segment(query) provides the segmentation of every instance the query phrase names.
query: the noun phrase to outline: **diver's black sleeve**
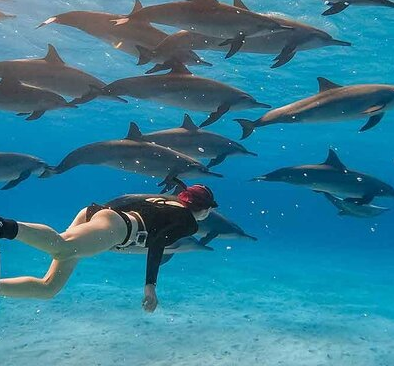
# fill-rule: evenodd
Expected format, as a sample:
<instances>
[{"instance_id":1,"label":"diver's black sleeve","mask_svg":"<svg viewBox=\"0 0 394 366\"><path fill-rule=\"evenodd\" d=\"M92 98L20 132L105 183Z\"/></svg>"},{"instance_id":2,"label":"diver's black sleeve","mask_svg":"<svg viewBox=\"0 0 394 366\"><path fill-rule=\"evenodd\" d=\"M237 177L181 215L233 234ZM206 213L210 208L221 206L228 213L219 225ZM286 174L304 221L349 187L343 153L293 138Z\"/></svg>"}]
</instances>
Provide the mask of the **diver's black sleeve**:
<instances>
[{"instance_id":1,"label":"diver's black sleeve","mask_svg":"<svg viewBox=\"0 0 394 366\"><path fill-rule=\"evenodd\" d=\"M159 269L164 250L164 247L157 246L153 246L148 249L147 261L146 276L146 285L151 284L152 284L156 285Z\"/></svg>"},{"instance_id":2,"label":"diver's black sleeve","mask_svg":"<svg viewBox=\"0 0 394 366\"><path fill-rule=\"evenodd\" d=\"M157 236L155 243L149 247L147 259L146 278L146 284L156 284L160 265L165 247L169 246L178 240L184 237L190 236L196 233L198 229L198 225L192 216L188 216L181 214L174 218L175 223L162 230Z\"/></svg>"}]
</instances>

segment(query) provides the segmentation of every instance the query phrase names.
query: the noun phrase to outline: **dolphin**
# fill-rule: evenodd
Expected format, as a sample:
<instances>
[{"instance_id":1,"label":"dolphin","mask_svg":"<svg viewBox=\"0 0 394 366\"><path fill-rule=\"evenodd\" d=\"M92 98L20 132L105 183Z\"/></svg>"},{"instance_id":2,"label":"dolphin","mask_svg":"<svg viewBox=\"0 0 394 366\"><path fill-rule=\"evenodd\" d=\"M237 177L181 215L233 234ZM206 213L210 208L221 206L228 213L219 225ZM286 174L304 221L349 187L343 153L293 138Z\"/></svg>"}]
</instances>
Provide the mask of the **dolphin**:
<instances>
[{"instance_id":1,"label":"dolphin","mask_svg":"<svg viewBox=\"0 0 394 366\"><path fill-rule=\"evenodd\" d=\"M228 219L217 211L213 210L205 220L198 222L199 231L195 234L201 237L199 241L200 244L205 246L217 237L228 240L231 239L245 239L257 241L257 238L247 234L236 224ZM133 210L133 205L149 198L163 198L176 201L179 201L176 194L180 191L179 187L177 186L173 194L128 194L114 199L106 203L106 206L127 211Z\"/></svg>"},{"instance_id":2,"label":"dolphin","mask_svg":"<svg viewBox=\"0 0 394 366\"><path fill-rule=\"evenodd\" d=\"M313 96L287 105L280 108L274 109L259 119L253 122L245 119L236 119L243 129L243 134L242 139L246 138L253 132L256 127L260 127L278 123L305 123L349 120L367 117L369 117L368 122L359 130L362 132L371 129L379 123L387 110L394 108L394 86L390 85L376 84L365 84L349 86L342 86L334 83L324 78L318 77L319 89L319 93Z\"/></svg>"},{"instance_id":3,"label":"dolphin","mask_svg":"<svg viewBox=\"0 0 394 366\"><path fill-rule=\"evenodd\" d=\"M289 28L287 26L283 26L274 20L264 15L254 13L248 10L228 5L215 0L191 0L163 4L146 7L130 15L126 18L114 21L118 25L136 21L144 21L177 27L181 29L195 32L200 34L222 38L221 46L231 45L230 51L227 53L226 58L233 56L243 45L243 43L247 37L254 37L275 32L282 31Z\"/></svg>"},{"instance_id":4,"label":"dolphin","mask_svg":"<svg viewBox=\"0 0 394 366\"><path fill-rule=\"evenodd\" d=\"M329 46L350 46L351 43L335 39L326 32L303 23L272 14L266 14L266 16L273 19L281 24L293 28L257 37L246 38L240 52L249 53L274 54L278 54L271 68L275 68L283 65L290 61L295 55L297 51L302 51ZM224 47L220 46L222 39L218 37L212 37L188 31L182 30L166 38L151 51L147 49L143 54L143 63L147 63L159 55L162 60L171 60L174 53L181 51L194 50L201 50L226 51ZM234 6L247 8L240 0L239 0L234 0Z\"/></svg>"},{"instance_id":5,"label":"dolphin","mask_svg":"<svg viewBox=\"0 0 394 366\"><path fill-rule=\"evenodd\" d=\"M257 102L252 96L241 90L211 79L195 76L184 66L180 64L173 67L172 71L166 74L132 77L118 80L108 85L102 89L101 94L108 96L130 96L139 99L146 99L190 110L198 111L211 112L208 118L199 126L201 127L209 125L217 121L226 113L231 110L242 110L252 108L270 108L270 105ZM73 103L84 103L95 98L98 93L89 93L83 97L75 99Z\"/></svg>"},{"instance_id":6,"label":"dolphin","mask_svg":"<svg viewBox=\"0 0 394 366\"><path fill-rule=\"evenodd\" d=\"M199 229L197 235L203 236L200 240L200 244L206 245L216 238L231 239L245 239L255 241L259 239L248 234L241 228L236 224L225 217L218 212L214 210L210 214L207 218L199 223Z\"/></svg>"},{"instance_id":7,"label":"dolphin","mask_svg":"<svg viewBox=\"0 0 394 366\"><path fill-rule=\"evenodd\" d=\"M227 156L239 154L257 156L257 154L250 152L244 147L236 142L226 138L226 137L201 129L194 124L189 115L185 114L183 124L178 128L169 129L142 135L140 131L135 131L137 137L149 142L155 143L162 146L168 147L174 150L179 151L193 158L199 159L204 158L212 158L206 167L210 168L223 162Z\"/></svg>"},{"instance_id":8,"label":"dolphin","mask_svg":"<svg viewBox=\"0 0 394 366\"><path fill-rule=\"evenodd\" d=\"M365 218L378 216L387 211L390 210L389 208L377 206L369 204L362 205L347 201L338 197L332 195L328 193L324 193L325 197L339 210L338 215L342 216L346 215L348 216L352 216L361 218Z\"/></svg>"},{"instance_id":9,"label":"dolphin","mask_svg":"<svg viewBox=\"0 0 394 366\"><path fill-rule=\"evenodd\" d=\"M7 184L2 187L1 190L7 190L16 186L20 183L28 178L33 174L39 175L43 173L48 166L44 161L36 157L29 155L17 153L5 153L1 152L0 155L0 181L7 181Z\"/></svg>"},{"instance_id":10,"label":"dolphin","mask_svg":"<svg viewBox=\"0 0 394 366\"><path fill-rule=\"evenodd\" d=\"M327 5L331 7L322 13L322 15L326 16L336 14L341 12L351 5L358 6L381 6L385 7L394 8L394 2L387 0L348 0L344 1L325 1L326 6Z\"/></svg>"},{"instance_id":11,"label":"dolphin","mask_svg":"<svg viewBox=\"0 0 394 366\"><path fill-rule=\"evenodd\" d=\"M30 86L22 83L15 78L6 76L1 79L0 86L0 109L4 110L17 112L20 115L30 115L25 119L29 121L39 119L46 111L64 108L78 108L73 103L69 103L61 96L50 91Z\"/></svg>"},{"instance_id":12,"label":"dolphin","mask_svg":"<svg viewBox=\"0 0 394 366\"><path fill-rule=\"evenodd\" d=\"M25 59L4 61L0 62L0 77L11 77L31 86L45 89L61 95L69 96L74 98L83 96L94 88L99 89L105 86L104 82L78 69L76 69L64 63L54 46L49 43L47 55L43 58L37 59ZM114 98L124 102L121 98Z\"/></svg>"},{"instance_id":13,"label":"dolphin","mask_svg":"<svg viewBox=\"0 0 394 366\"><path fill-rule=\"evenodd\" d=\"M283 182L302 186L311 189L316 192L325 192L345 199L345 202L349 202L361 205L369 204L376 196L389 197L394 197L394 188L378 179L360 172L349 170L340 160L335 151L329 148L329 153L325 162L315 165L306 165L282 168L262 176L253 179L253 181L268 181Z\"/></svg>"},{"instance_id":14,"label":"dolphin","mask_svg":"<svg viewBox=\"0 0 394 366\"><path fill-rule=\"evenodd\" d=\"M221 174L210 172L208 168L196 160L191 158L184 154L159 145L143 141L135 132L138 128L135 123L131 123L128 134L124 139L100 142L89 144L75 150L70 153L61 161L57 167L49 167L40 177L46 178L56 174L60 174L80 165L100 165L146 175L165 178L158 186L165 186L162 192L165 192L173 187L172 179L176 177L192 177L209 176L222 177Z\"/></svg>"},{"instance_id":15,"label":"dolphin","mask_svg":"<svg viewBox=\"0 0 394 366\"><path fill-rule=\"evenodd\" d=\"M38 28L54 23L74 27L84 32L109 44L114 48L136 57L140 57L140 52L139 47L149 50L153 48L167 37L166 33L151 26L149 22L143 21L137 21L124 25L115 27L113 21L124 18L127 15L122 15L99 12L83 11L73 11L60 14L51 17L39 25ZM213 66L204 61L192 51L187 51L181 51L172 55L171 62L180 62L189 65L200 65ZM168 68L170 60L162 60L159 56L151 58L158 64L155 70L163 70ZM137 0L130 15L142 9L141 1ZM165 65L161 64L166 61Z\"/></svg>"}]
</instances>

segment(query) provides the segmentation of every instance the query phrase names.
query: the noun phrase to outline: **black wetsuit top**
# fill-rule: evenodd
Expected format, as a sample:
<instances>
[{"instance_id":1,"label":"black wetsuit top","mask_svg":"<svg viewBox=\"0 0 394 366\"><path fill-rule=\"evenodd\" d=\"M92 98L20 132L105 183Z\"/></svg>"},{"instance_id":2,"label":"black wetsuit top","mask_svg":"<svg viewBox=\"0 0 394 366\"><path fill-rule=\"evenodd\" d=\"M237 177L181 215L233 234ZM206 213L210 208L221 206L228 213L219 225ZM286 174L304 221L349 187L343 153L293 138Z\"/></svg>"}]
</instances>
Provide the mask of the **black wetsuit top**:
<instances>
[{"instance_id":1,"label":"black wetsuit top","mask_svg":"<svg viewBox=\"0 0 394 366\"><path fill-rule=\"evenodd\" d=\"M190 236L194 234L198 231L198 226L194 217L188 208L167 204L161 200L161 203L142 200L128 204L113 206L111 208L125 212L134 211L138 212L144 221L148 235L146 246L148 250L146 276L146 284L156 284L160 263L162 259L164 248L171 245L178 240L184 237Z\"/></svg>"}]
</instances>

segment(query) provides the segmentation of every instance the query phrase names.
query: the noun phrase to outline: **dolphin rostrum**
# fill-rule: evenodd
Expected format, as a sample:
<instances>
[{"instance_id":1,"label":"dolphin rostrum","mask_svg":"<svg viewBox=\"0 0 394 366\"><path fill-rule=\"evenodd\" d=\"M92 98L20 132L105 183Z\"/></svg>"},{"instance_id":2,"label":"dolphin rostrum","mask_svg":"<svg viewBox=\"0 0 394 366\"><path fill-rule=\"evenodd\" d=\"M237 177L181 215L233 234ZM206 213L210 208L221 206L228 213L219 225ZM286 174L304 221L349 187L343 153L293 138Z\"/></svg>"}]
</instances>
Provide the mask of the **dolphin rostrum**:
<instances>
[{"instance_id":1,"label":"dolphin rostrum","mask_svg":"<svg viewBox=\"0 0 394 366\"><path fill-rule=\"evenodd\" d=\"M256 241L259 239L248 234L241 228L236 224L225 217L216 211L212 211L208 217L204 221L199 222L199 226L198 235L203 236L200 240L200 244L206 245L210 242L216 238L231 239L246 239Z\"/></svg>"},{"instance_id":2,"label":"dolphin rostrum","mask_svg":"<svg viewBox=\"0 0 394 366\"><path fill-rule=\"evenodd\" d=\"M146 175L164 178L164 181L159 185L165 185L164 192L172 188L171 182L174 177L190 177L209 176L222 177L221 174L210 172L208 168L196 160L189 157L181 153L162 146L147 142L139 138L135 132L138 128L135 123L131 123L128 134L124 139L100 142L89 144L75 150L70 153L62 160L58 166L49 168L42 174L42 178L50 177L54 174L60 174L80 165L100 165Z\"/></svg>"},{"instance_id":3,"label":"dolphin rostrum","mask_svg":"<svg viewBox=\"0 0 394 366\"><path fill-rule=\"evenodd\" d=\"M178 27L178 28L195 32L200 34L222 38L221 46L231 45L230 50L226 56L228 58L234 55L243 45L243 43L247 37L253 37L279 31L290 28L283 26L274 20L264 15L254 13L248 10L228 5L215 0L191 0L187 1L174 2L146 7L141 10L130 15L126 19L116 20L116 25L124 24L128 22L139 21L144 21Z\"/></svg>"},{"instance_id":4,"label":"dolphin rostrum","mask_svg":"<svg viewBox=\"0 0 394 366\"><path fill-rule=\"evenodd\" d=\"M392 1L386 0L357 0L335 1L329 0L331 1L325 1L326 6L327 5L331 7L321 14L325 16L336 14L341 12L351 5L358 6L381 6L385 7L394 8L394 4Z\"/></svg>"},{"instance_id":5,"label":"dolphin rostrum","mask_svg":"<svg viewBox=\"0 0 394 366\"><path fill-rule=\"evenodd\" d=\"M394 197L394 188L378 179L368 175L354 171L349 170L340 160L334 150L330 149L326 161L320 164L314 165L306 165L282 168L262 176L252 179L255 181L268 181L283 182L302 186L311 189L316 192L325 192L345 199L345 201L361 205L369 204L376 196L390 197Z\"/></svg>"},{"instance_id":6,"label":"dolphin rostrum","mask_svg":"<svg viewBox=\"0 0 394 366\"><path fill-rule=\"evenodd\" d=\"M178 128L169 129L142 135L140 131L136 130L137 137L149 142L152 142L181 152L191 157L198 159L210 158L211 160L206 167L210 168L223 162L227 156L239 154L257 156L257 154L250 152L244 147L238 143L220 135L201 129L193 123L189 115L186 114L182 125Z\"/></svg>"},{"instance_id":7,"label":"dolphin rostrum","mask_svg":"<svg viewBox=\"0 0 394 366\"><path fill-rule=\"evenodd\" d=\"M50 91L24 84L12 77L7 76L2 78L0 85L0 109L4 110L17 112L20 115L30 115L25 119L29 121L39 119L46 111L64 108L78 108L73 103L69 103L61 96Z\"/></svg>"},{"instance_id":8,"label":"dolphin rostrum","mask_svg":"<svg viewBox=\"0 0 394 366\"><path fill-rule=\"evenodd\" d=\"M241 110L253 108L270 108L270 105L257 102L252 96L241 90L217 81L193 75L187 68L180 64L174 66L171 72L161 75L152 75L126 78L118 80L106 86L101 91L102 95L111 96L130 96L139 99L145 99L164 103L173 106L190 110L207 112L211 112L208 118L199 126L201 127L209 125L217 121L226 113L231 110ZM75 103L83 103L96 97L97 93L90 93L81 98L74 100Z\"/></svg>"},{"instance_id":9,"label":"dolphin rostrum","mask_svg":"<svg viewBox=\"0 0 394 366\"><path fill-rule=\"evenodd\" d=\"M0 77L11 77L29 85L48 90L58 94L75 98L80 97L91 91L92 88L99 89L105 86L104 82L78 69L76 69L64 63L54 46L49 43L47 55L43 58L37 59L25 59L4 61L0 62ZM124 102L121 98L115 98L118 99Z\"/></svg>"},{"instance_id":10,"label":"dolphin rostrum","mask_svg":"<svg viewBox=\"0 0 394 366\"><path fill-rule=\"evenodd\" d=\"M324 194L328 201L332 203L339 210L337 215L344 216L344 215L362 218L374 217L380 215L385 212L389 210L389 208L368 204L364 204L362 205L342 199L325 192Z\"/></svg>"},{"instance_id":11,"label":"dolphin rostrum","mask_svg":"<svg viewBox=\"0 0 394 366\"><path fill-rule=\"evenodd\" d=\"M136 21L120 26L114 26L113 20L122 19L125 15L86 11L72 11L51 17L37 27L39 28L54 23L73 27L78 29L113 46L114 48L136 57L140 57L140 50L138 47L149 50L153 48L167 37L166 33L151 26L149 22L143 21ZM159 70L167 69L170 62L180 62L189 65L202 65L211 66L192 51L191 50L174 53L172 60L162 60L159 55L155 56L151 54L152 61L159 64L154 70ZM141 1L137 0L131 14L142 9Z\"/></svg>"},{"instance_id":12,"label":"dolphin rostrum","mask_svg":"<svg viewBox=\"0 0 394 366\"><path fill-rule=\"evenodd\" d=\"M369 117L368 122L359 130L362 132L370 129L378 124L383 117L386 111L394 107L394 86L390 85L376 84L364 84L349 86L342 86L334 83L324 78L318 77L319 93L313 96L270 111L265 115L259 119L253 122L245 119L237 119L243 129L243 134L242 139L246 138L253 132L256 127L260 127L278 123L300 123L323 122L349 120Z\"/></svg>"},{"instance_id":13,"label":"dolphin rostrum","mask_svg":"<svg viewBox=\"0 0 394 366\"><path fill-rule=\"evenodd\" d=\"M274 54L278 54L272 69L283 65L290 61L295 55L297 51L301 51L319 48L329 46L351 46L349 42L337 40L325 32L312 26L276 15L270 14L265 15L284 25L293 28L257 37L250 37L246 38L240 52L249 53ZM224 47L220 46L222 39L218 37L212 37L188 31L183 30L169 36L156 46L154 50L146 50L143 54L142 63L147 63L160 55L161 60L171 60L176 52L191 50L203 50L226 51ZM239 0L234 0L234 6L247 8L240 0Z\"/></svg>"},{"instance_id":14,"label":"dolphin rostrum","mask_svg":"<svg viewBox=\"0 0 394 366\"><path fill-rule=\"evenodd\" d=\"M43 173L48 166L44 161L36 157L30 155L15 153L0 153L0 181L7 181L8 183L0 189L5 190L12 188L16 186L23 181L30 177L31 174L39 175Z\"/></svg>"}]
</instances>

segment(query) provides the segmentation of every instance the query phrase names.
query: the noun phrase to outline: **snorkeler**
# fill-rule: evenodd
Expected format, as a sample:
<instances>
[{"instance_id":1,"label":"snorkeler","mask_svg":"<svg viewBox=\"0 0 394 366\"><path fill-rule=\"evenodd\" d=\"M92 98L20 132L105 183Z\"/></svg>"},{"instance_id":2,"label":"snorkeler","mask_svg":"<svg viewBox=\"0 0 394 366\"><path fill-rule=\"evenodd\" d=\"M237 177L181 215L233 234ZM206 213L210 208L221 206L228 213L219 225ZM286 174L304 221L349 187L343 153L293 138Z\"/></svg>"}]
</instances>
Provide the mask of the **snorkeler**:
<instances>
[{"instance_id":1,"label":"snorkeler","mask_svg":"<svg viewBox=\"0 0 394 366\"><path fill-rule=\"evenodd\" d=\"M170 245L181 238L193 235L198 229L197 221L204 220L209 214L212 208L218 207L212 192L208 187L201 185L194 185L190 187L183 186L183 190L178 195L178 201L161 198L150 198L137 203L115 209L110 207L93 204L81 210L67 230L60 234L46 225L18 222L0 217L0 238L15 239L49 254L54 258L44 278L24 277L9 278L0 280L0 295L12 297L48 299L56 295L64 286L77 264L81 258L88 257L110 250L117 252L125 252L133 245L148 247L146 274L146 281L142 306L147 312L154 312L158 302L155 289L160 264L165 247Z\"/></svg>"}]
</instances>

